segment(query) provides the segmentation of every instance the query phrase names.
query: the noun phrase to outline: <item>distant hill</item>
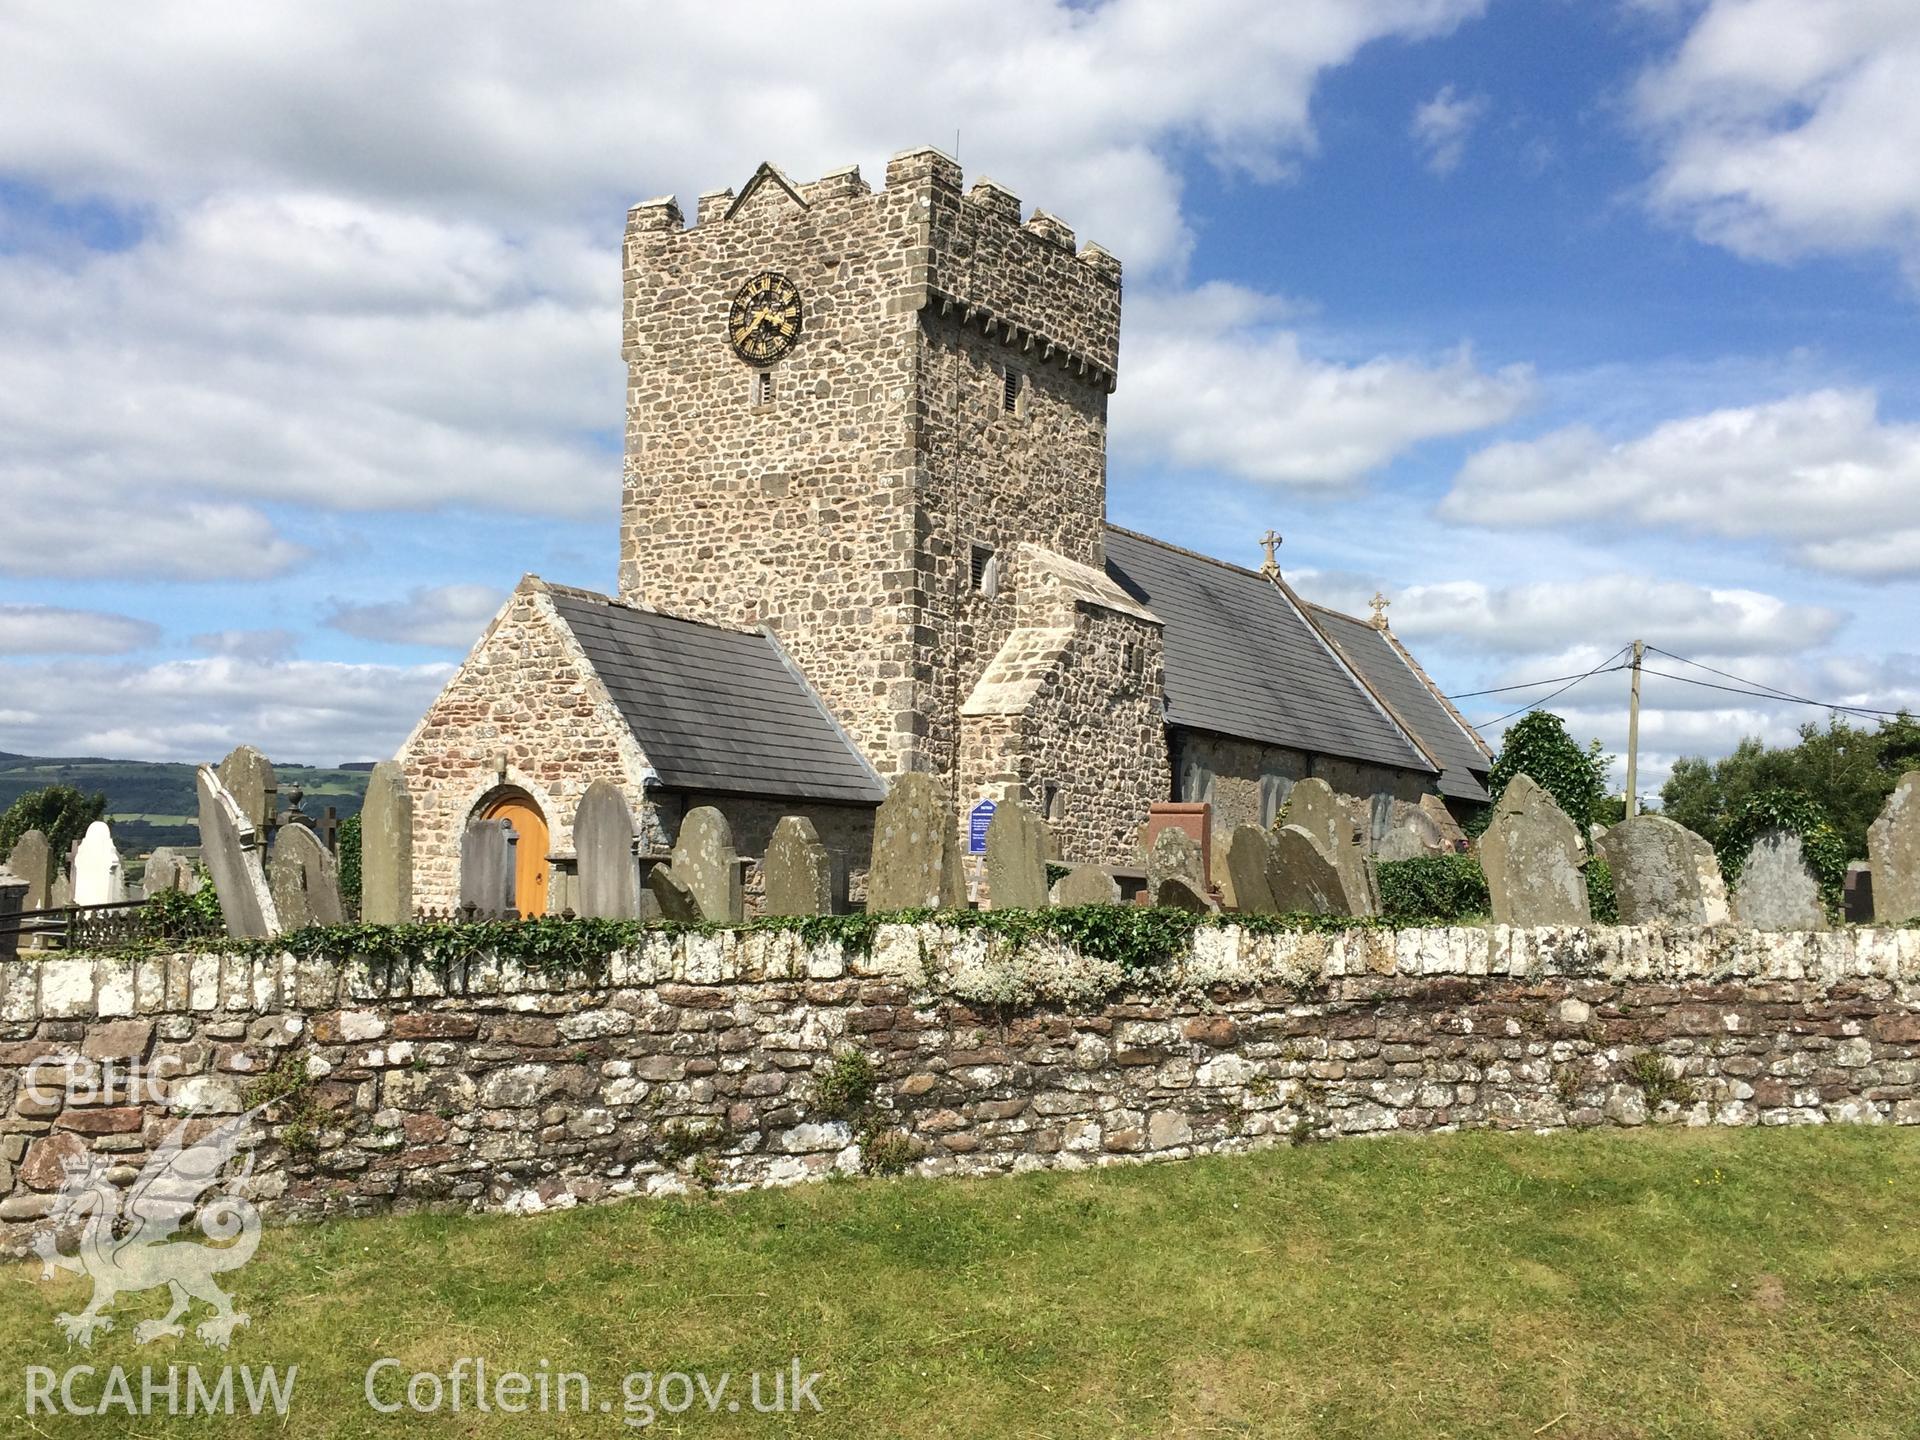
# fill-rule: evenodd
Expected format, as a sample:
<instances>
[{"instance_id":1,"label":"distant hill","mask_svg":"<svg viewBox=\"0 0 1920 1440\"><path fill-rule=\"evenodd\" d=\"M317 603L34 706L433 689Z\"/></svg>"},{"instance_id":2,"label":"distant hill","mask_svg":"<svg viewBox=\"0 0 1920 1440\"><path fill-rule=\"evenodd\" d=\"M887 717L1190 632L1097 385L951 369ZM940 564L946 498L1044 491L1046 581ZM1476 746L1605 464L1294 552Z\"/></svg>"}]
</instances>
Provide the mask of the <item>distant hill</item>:
<instances>
[{"instance_id":1,"label":"distant hill","mask_svg":"<svg viewBox=\"0 0 1920 1440\"><path fill-rule=\"evenodd\" d=\"M119 851L129 857L146 853L160 845L198 845L195 767L186 763L148 762L88 757L33 757L0 752L0 812L23 794L56 783L108 796L108 815ZM275 763L282 795L296 784L306 792L302 810L317 818L331 805L342 819L360 811L369 777L368 767L323 768Z\"/></svg>"}]
</instances>

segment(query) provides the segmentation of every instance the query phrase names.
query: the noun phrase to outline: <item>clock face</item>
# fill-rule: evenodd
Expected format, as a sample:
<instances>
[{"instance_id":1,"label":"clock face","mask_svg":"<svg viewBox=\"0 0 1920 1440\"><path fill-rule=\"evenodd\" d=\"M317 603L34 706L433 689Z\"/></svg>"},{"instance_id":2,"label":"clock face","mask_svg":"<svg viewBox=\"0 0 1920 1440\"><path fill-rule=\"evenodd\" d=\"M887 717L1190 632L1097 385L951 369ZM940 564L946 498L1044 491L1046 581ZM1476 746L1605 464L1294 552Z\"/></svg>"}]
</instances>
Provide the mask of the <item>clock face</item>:
<instances>
[{"instance_id":1,"label":"clock face","mask_svg":"<svg viewBox=\"0 0 1920 1440\"><path fill-rule=\"evenodd\" d=\"M764 365L779 360L792 349L801 328L802 310L799 292L789 278L773 272L762 272L746 282L733 300L728 321L729 335L735 351L750 363Z\"/></svg>"}]
</instances>

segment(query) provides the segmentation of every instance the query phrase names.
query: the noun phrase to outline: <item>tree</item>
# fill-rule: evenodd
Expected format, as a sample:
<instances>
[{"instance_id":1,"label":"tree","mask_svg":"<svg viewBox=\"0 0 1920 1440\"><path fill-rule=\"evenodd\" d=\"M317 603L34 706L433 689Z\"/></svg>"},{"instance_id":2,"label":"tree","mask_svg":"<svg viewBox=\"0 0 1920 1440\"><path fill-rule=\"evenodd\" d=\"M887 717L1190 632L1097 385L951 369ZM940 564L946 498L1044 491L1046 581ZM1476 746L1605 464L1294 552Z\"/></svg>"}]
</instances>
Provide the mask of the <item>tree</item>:
<instances>
[{"instance_id":1,"label":"tree","mask_svg":"<svg viewBox=\"0 0 1920 1440\"><path fill-rule=\"evenodd\" d=\"M1678 761L1661 793L1664 813L1719 846L1734 816L1759 794L1773 790L1794 791L1808 798L1828 820L1850 859L1864 856L1866 833L1902 773L1920 764L1920 724L1905 713L1868 728L1834 716L1824 729L1811 723L1801 726L1797 745L1770 750L1756 737L1743 738L1733 752L1717 762L1691 756Z\"/></svg>"},{"instance_id":2,"label":"tree","mask_svg":"<svg viewBox=\"0 0 1920 1440\"><path fill-rule=\"evenodd\" d=\"M57 869L64 869L67 855L92 823L104 817L108 803L105 794L87 794L71 786L54 785L22 794L0 817L0 855L9 854L22 835L35 828L45 835Z\"/></svg>"},{"instance_id":3,"label":"tree","mask_svg":"<svg viewBox=\"0 0 1920 1440\"><path fill-rule=\"evenodd\" d=\"M1500 753L1489 774L1488 789L1496 803L1514 776L1523 772L1546 790L1587 839L1607 791L1606 780L1612 757L1603 753L1597 740L1584 750L1568 735L1562 718L1550 712L1535 710L1507 730Z\"/></svg>"}]
</instances>

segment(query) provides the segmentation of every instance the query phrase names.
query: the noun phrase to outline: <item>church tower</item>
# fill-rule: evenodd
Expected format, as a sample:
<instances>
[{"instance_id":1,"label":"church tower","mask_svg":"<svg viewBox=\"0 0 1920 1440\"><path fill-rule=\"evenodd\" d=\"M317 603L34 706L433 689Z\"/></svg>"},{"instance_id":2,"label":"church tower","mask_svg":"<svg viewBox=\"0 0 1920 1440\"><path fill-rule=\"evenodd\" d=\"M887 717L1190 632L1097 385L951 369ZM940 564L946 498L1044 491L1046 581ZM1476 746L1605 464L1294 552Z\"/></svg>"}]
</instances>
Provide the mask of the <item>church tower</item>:
<instances>
[{"instance_id":1,"label":"church tower","mask_svg":"<svg viewBox=\"0 0 1920 1440\"><path fill-rule=\"evenodd\" d=\"M1158 624L1104 578L1106 407L1116 376L1121 290L1119 262L1040 210L1023 221L1018 198L983 178L964 191L958 163L930 147L895 156L877 193L851 167L799 185L764 164L740 190L702 194L693 226L670 197L633 207L625 237L623 347L629 379L620 576L621 600L688 618L771 630L883 776L917 769L946 777L962 803L974 792L1043 791L1038 759L1022 759L1013 696L1066 653L1079 610L1121 616L1108 689L1158 685ZM1164 763L1161 717L1141 700L1139 728L1147 766ZM1054 635L1054 661L1038 653L1032 634ZM1098 722L1112 724L1111 694Z\"/></svg>"}]
</instances>

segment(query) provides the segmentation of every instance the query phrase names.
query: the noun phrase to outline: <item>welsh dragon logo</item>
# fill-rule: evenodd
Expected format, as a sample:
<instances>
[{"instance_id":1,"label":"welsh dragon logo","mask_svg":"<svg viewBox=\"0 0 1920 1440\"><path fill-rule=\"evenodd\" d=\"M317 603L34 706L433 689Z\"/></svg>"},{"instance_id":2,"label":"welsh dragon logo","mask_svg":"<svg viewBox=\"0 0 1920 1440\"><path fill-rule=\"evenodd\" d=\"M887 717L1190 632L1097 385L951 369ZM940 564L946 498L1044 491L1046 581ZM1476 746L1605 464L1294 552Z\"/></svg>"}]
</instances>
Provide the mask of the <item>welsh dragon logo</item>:
<instances>
[{"instance_id":1,"label":"welsh dragon logo","mask_svg":"<svg viewBox=\"0 0 1920 1440\"><path fill-rule=\"evenodd\" d=\"M89 1276L94 1286L91 1301L82 1312L57 1314L56 1323L71 1341L88 1348L95 1333L113 1329L110 1311L118 1296L168 1286L172 1303L163 1319L141 1321L133 1331L138 1344L185 1334L180 1319L198 1299L216 1312L195 1328L201 1341L225 1348L235 1328L249 1323L214 1278L245 1266L257 1249L261 1225L259 1212L242 1194L253 1167L251 1127L259 1108L224 1121L191 1144L184 1142L191 1119L175 1126L125 1192L106 1176L112 1157L95 1155L69 1165L49 1217L52 1227L35 1238L34 1249L43 1261L43 1279L63 1270ZM72 1256L59 1250L58 1230L79 1224L78 1248ZM191 1215L208 1243L176 1234Z\"/></svg>"}]
</instances>

